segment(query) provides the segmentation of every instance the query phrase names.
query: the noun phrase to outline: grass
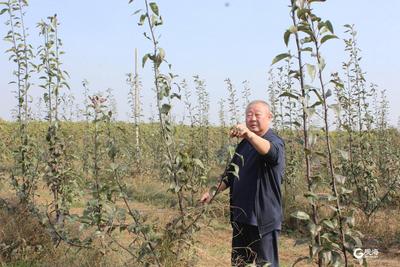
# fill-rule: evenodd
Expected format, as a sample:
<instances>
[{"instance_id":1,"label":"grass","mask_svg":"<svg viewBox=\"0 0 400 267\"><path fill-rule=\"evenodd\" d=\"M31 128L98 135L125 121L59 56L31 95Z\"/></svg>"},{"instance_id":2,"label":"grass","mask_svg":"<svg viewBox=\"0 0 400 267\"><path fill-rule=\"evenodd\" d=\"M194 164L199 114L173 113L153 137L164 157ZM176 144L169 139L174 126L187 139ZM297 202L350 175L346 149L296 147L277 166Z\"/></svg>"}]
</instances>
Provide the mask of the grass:
<instances>
[{"instance_id":1,"label":"grass","mask_svg":"<svg viewBox=\"0 0 400 267\"><path fill-rule=\"evenodd\" d=\"M149 203L156 206L165 208L170 207L176 206L177 202L176 197L173 193L164 190L169 187L161 182L148 182L138 179L133 181L132 185L129 188L130 193L129 196L132 200Z\"/></svg>"},{"instance_id":2,"label":"grass","mask_svg":"<svg viewBox=\"0 0 400 267\"><path fill-rule=\"evenodd\" d=\"M40 221L29 212L28 208L22 205L19 205L14 202L8 203L4 202L0 210L0 244L1 248L0 257L0 262L10 262L13 264L18 264L35 262L41 258L50 256L51 257L54 251L51 237L45 228L41 225Z\"/></svg>"}]
</instances>

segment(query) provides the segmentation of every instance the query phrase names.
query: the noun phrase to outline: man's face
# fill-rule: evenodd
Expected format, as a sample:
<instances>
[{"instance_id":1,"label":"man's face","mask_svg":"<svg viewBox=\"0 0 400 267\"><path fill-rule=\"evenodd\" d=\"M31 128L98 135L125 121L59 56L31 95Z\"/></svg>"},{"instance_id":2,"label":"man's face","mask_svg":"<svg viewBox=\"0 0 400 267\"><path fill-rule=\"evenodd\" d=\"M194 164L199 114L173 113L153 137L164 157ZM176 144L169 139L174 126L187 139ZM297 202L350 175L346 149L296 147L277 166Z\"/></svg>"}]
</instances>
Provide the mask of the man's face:
<instances>
[{"instance_id":1,"label":"man's face","mask_svg":"<svg viewBox=\"0 0 400 267\"><path fill-rule=\"evenodd\" d=\"M249 130L255 133L260 136L261 136L266 133L270 126L270 124L272 120L272 114L269 110L269 108L264 104L260 103L256 103L249 106L246 111L246 125Z\"/></svg>"}]
</instances>

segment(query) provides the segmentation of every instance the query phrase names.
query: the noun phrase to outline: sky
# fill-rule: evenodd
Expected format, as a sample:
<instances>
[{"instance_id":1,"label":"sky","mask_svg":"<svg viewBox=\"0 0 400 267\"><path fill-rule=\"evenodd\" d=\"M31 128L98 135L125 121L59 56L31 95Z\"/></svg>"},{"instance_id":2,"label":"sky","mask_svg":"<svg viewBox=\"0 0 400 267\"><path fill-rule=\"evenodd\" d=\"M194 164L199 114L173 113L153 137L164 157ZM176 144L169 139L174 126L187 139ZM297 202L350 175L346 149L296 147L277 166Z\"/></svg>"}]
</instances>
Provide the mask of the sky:
<instances>
[{"instance_id":1,"label":"sky","mask_svg":"<svg viewBox=\"0 0 400 267\"><path fill-rule=\"evenodd\" d=\"M213 123L218 121L218 100L228 97L224 80L229 77L239 93L242 88L242 81L247 80L251 89L251 98L267 99L267 74L272 60L276 55L287 51L283 41L283 33L290 25L288 1L236 0L187 0L183 1L171 0L157 0L164 23L160 28L160 45L166 52L166 58L172 65L173 73L179 75L178 80L184 79L191 80L193 75L198 75L205 80L211 98L210 119ZM138 9L143 7L143 0L135 0L128 6L128 0L107 1L103 0L30 0L26 13L26 23L29 28L29 41L36 47L42 43L36 25L40 20L56 13L60 22L59 35L63 42L63 49L66 53L61 59L64 69L69 72L71 91L76 97L76 103L83 103L83 93L82 80L87 79L92 92L103 91L111 87L115 96L118 110L118 119L129 120L128 87L125 75L134 71L134 49L138 48L139 58L152 50L151 44L142 34L145 29L137 25L138 17L132 14ZM399 0L376 1L354 0L329 0L323 4L315 4L315 12L324 19L330 19L335 29L335 33L341 38L347 37L344 33L343 24L355 24L358 34L358 44L362 51L362 68L366 73L367 81L375 83L382 89L386 89L390 107L389 122L396 127L400 114L400 92L397 81L400 70L400 62L398 54L398 46L400 35L400 24L398 20ZM11 120L11 111L17 104L13 94L15 86L8 84L13 78L12 73L15 67L4 52L10 45L2 40L0 44L0 118ZM342 39L336 39L327 43L322 52L327 62L326 73L341 71L342 62L347 60ZM155 103L150 64L138 69L143 85L142 96L144 114L147 119L154 110ZM8 17L3 14L0 18L0 36L5 36L9 28L4 23ZM41 88L34 85L31 90L34 100L44 93Z\"/></svg>"}]
</instances>

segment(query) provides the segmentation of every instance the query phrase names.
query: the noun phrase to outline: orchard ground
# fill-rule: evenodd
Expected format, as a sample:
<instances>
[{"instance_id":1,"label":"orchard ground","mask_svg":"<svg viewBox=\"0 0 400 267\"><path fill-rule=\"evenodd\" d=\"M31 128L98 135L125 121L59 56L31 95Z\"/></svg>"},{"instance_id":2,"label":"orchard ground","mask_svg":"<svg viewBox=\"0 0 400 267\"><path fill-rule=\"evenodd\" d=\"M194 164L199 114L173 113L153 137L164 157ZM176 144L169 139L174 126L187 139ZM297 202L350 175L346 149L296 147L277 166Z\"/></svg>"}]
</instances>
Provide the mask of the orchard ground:
<instances>
[{"instance_id":1,"label":"orchard ground","mask_svg":"<svg viewBox=\"0 0 400 267\"><path fill-rule=\"evenodd\" d=\"M193 247L196 258L195 266L230 266L230 249L231 229L228 218L228 199L225 193L220 195L215 203L215 217L201 222L200 229L195 235L195 243ZM378 249L379 253L377 257L367 259L369 266L380 266L395 267L400 265L400 246L398 240L400 236L400 214L399 209L381 210L372 219L371 224L363 223L365 237L364 241L365 248ZM162 227L178 212L168 206L173 198L165 190L165 185L148 178L135 178L130 182L134 190L135 198L130 202L131 207L148 216L150 220ZM49 254L32 258L34 266L46 266L51 265L62 266L63 262L67 262L73 266L106 266L110 264L117 266L122 265L128 256L121 250L109 251L105 260L94 259L98 255L95 248L78 252L62 244ZM281 266L291 266L297 258L308 255L307 244L295 245L296 239L300 236L300 232L284 229L280 237L279 244L279 253ZM1 189L0 198L14 203L15 196L7 182L8 173L1 173ZM36 201L39 207L44 207L51 201L51 197L46 189L45 185L41 184L38 189ZM3 237L14 233L4 233L5 229L11 229L6 225L15 223L13 218L7 218L7 213L1 212L0 219L2 223L0 227ZM16 227L15 231L20 233L39 234L34 232L24 231L24 227L31 228L31 219L26 218L25 223ZM83 211L84 199L80 199L74 203L71 213L79 214ZM31 266L32 262L26 258L13 264L4 266ZM378 243L374 238L374 233L379 233L380 238L386 238L387 242L394 242L386 246ZM120 234L117 239L121 242L130 243L129 237ZM313 264L302 261L295 266L313 266ZM26 236L27 241L33 237Z\"/></svg>"}]
</instances>

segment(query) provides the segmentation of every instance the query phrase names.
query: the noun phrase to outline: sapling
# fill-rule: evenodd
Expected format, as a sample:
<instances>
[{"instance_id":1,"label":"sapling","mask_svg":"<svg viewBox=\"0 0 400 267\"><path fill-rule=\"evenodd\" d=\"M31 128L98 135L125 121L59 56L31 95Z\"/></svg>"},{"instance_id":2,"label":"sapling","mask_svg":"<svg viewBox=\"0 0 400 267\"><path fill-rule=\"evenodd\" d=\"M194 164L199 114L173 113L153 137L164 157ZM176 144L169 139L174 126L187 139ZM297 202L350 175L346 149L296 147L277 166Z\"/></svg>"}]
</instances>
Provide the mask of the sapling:
<instances>
[{"instance_id":1,"label":"sapling","mask_svg":"<svg viewBox=\"0 0 400 267\"><path fill-rule=\"evenodd\" d=\"M89 96L90 92L89 87L89 83L86 79L82 81L82 85L84 90L83 93L84 100L83 105L84 103L84 108L81 110L83 115L84 121L84 127L83 140L82 140L84 144L88 144L90 141L90 113L89 108L90 106L88 100L89 102ZM87 177L89 172L90 166L90 161L89 154L87 149L83 149L82 152L82 170L85 176Z\"/></svg>"},{"instance_id":2,"label":"sapling","mask_svg":"<svg viewBox=\"0 0 400 267\"><path fill-rule=\"evenodd\" d=\"M5 7L0 11L0 15L4 14L8 15L8 19L5 24L10 28L3 40L11 43L11 47L5 51L10 55L9 60L15 63L16 67L13 73L15 80L9 83L16 85L16 98L17 102L16 119L18 123L18 130L16 140L18 147L15 151L15 166L12 171L11 176L11 181L19 200L24 203L32 202L37 180L37 176L38 160L35 158L34 145L28 133L28 126L30 115L29 96L29 92L31 85L31 75L35 67L33 63L34 51L32 46L28 40L28 30L25 24L25 9L28 5L28 1L24 0L9 0L6 2L1 2L0 5Z\"/></svg>"},{"instance_id":3,"label":"sapling","mask_svg":"<svg viewBox=\"0 0 400 267\"><path fill-rule=\"evenodd\" d=\"M178 141L176 137L176 127L171 119L173 99L181 99L179 87L177 91L174 90L176 84L173 80L177 77L171 71L171 65L168 65L169 72L164 74L163 69L166 61L165 57L166 53L159 45L159 38L156 34L158 27L163 24L158 5L154 2L143 1L145 6L143 13L139 17L139 25L147 25L148 30L144 34L147 39L152 43L152 52L145 54L142 60L143 66L149 59L152 64L155 91L157 99L156 100L163 151L159 156L162 160L163 176L169 180L170 184L169 190L173 192L177 198L179 216L175 218L168 224L164 230L163 237L157 247L160 251L164 264L176 264L183 260L182 255L184 248L187 252L192 247L193 241L191 232L196 230L196 224L192 219L191 213L193 210L186 206L185 196L185 192L192 190L191 184L191 180L187 178L190 172L196 168L204 169L204 163L198 158L187 157L180 149L181 140Z\"/></svg>"},{"instance_id":4,"label":"sapling","mask_svg":"<svg viewBox=\"0 0 400 267\"><path fill-rule=\"evenodd\" d=\"M246 80L242 82L243 87L242 88L242 100L243 107L242 105L242 110L246 110L247 106L248 105L250 101L251 91L248 80Z\"/></svg>"},{"instance_id":5,"label":"sapling","mask_svg":"<svg viewBox=\"0 0 400 267\"><path fill-rule=\"evenodd\" d=\"M381 143L387 143L390 137L387 135L386 126L387 105L384 97L379 100L378 97L379 89L376 84L371 83L369 87L367 85L366 76L361 67L361 50L358 46L357 37L356 26L345 24L345 32L349 35L348 39L344 39L345 45L345 50L349 56L349 60L343 63L344 81L342 81L337 73L332 75L332 80L335 85L335 91L337 98L337 104L340 109L340 126L346 134L346 146L341 152L340 158L343 171L348 178L348 184L354 188L356 195L352 198L347 198L348 202L353 204L361 210L369 221L371 217L385 202L395 189L397 184L395 176L391 176L387 170L391 168L393 156L389 151L383 152L387 147ZM385 177L385 183L380 183L380 177Z\"/></svg>"},{"instance_id":6,"label":"sapling","mask_svg":"<svg viewBox=\"0 0 400 267\"><path fill-rule=\"evenodd\" d=\"M58 35L58 29L59 23L56 15L48 17L48 22L42 21L37 25L43 38L43 44L39 48L38 53L41 62L37 65L37 69L41 76L40 78L43 83L39 85L45 90L43 97L48 108L47 112L48 128L46 139L48 144L48 149L46 161L47 165L46 172L44 178L52 193L54 210L56 214L56 220L58 224L64 221L64 215L68 213L69 204L72 198L69 194L72 193L68 188L72 178L70 163L67 159L66 150L66 141L60 132L61 126L60 114L61 92L64 88L69 88L67 81L68 73L61 69L61 64L60 56L64 53L61 49L62 43Z\"/></svg>"},{"instance_id":7,"label":"sapling","mask_svg":"<svg viewBox=\"0 0 400 267\"><path fill-rule=\"evenodd\" d=\"M300 35L298 28L300 25L299 18L299 8L294 1L291 1L290 7L291 9L290 15L291 15L292 24L284 35L284 41L287 47L288 46L291 35L294 35L296 53L294 56L298 65L298 69L290 70L292 77L298 81L300 88L300 92L296 93L288 93L283 96L293 98L300 103L302 110L301 116L302 120L302 140L305 164L305 177L307 182L308 192L313 193L315 188L315 184L311 170L311 160L309 132L309 115L310 115L308 102L309 98L309 88L305 84L305 70L303 60L304 55L303 54L305 51L303 47L306 39ZM320 233L314 231L309 248L311 258L313 258L317 251L312 248L314 247L320 248L321 244L321 240ZM311 215L312 225L317 225L319 222L319 214L316 203L314 201L310 201L312 214ZM274 64L285 58L291 57L291 54L287 53L282 53L274 58L271 64ZM308 220L310 216L301 212L297 212L292 215L298 218L303 218ZM318 265L322 267L322 261L317 253L318 257ZM299 258L301 261L303 258Z\"/></svg>"},{"instance_id":8,"label":"sapling","mask_svg":"<svg viewBox=\"0 0 400 267\"><path fill-rule=\"evenodd\" d=\"M139 126L141 122L142 114L142 109L141 94L142 84L138 73L137 54L137 49L135 49L135 62L134 73L127 74L127 82L130 87L129 93L130 97L129 101L131 106L131 112L133 120L134 126L134 139L135 153L134 155L136 168L139 169L140 164L139 164L141 156L140 141L140 131Z\"/></svg>"},{"instance_id":9,"label":"sapling","mask_svg":"<svg viewBox=\"0 0 400 267\"><path fill-rule=\"evenodd\" d=\"M197 102L196 109L197 110L196 117L196 131L198 134L198 138L195 138L200 142L196 145L198 148L197 153L199 158L207 164L209 160L209 130L210 126L209 119L209 114L210 102L209 95L206 89L205 81L201 79L198 75L194 76L195 89L197 98Z\"/></svg>"},{"instance_id":10,"label":"sapling","mask_svg":"<svg viewBox=\"0 0 400 267\"><path fill-rule=\"evenodd\" d=\"M229 78L225 79L225 81L227 86L228 94L229 92L228 99L227 98L228 105L229 117L230 125L236 125L240 120L239 112L238 99L236 90L234 86Z\"/></svg>"},{"instance_id":11,"label":"sapling","mask_svg":"<svg viewBox=\"0 0 400 267\"><path fill-rule=\"evenodd\" d=\"M296 43L297 56L293 56L299 62L299 69L289 72L300 82L301 94L286 94L286 96L299 100L303 107L303 131L305 148L306 168L306 174L309 192L305 194L311 204L312 212L311 216L303 212L294 212L293 217L308 221L308 226L310 233L310 260L316 256L318 265L339 264L349 265L347 252L353 250L355 246L360 246L361 244L356 232L351 230L353 222L352 213L347 211L341 203L343 197L352 192L344 187L345 177L337 173L333 157L332 144L329 127L329 119L328 112L330 108L327 99L332 94L324 80L323 71L326 65L325 61L321 54L321 48L326 41L336 38L330 21L324 21L314 13L311 7L313 1L293 1L290 6L293 25L285 32L284 37L285 44L288 45L291 36L294 35ZM316 114L322 119L324 140L325 139L323 151L319 151L312 146L318 136L315 130L311 133L307 129L308 118L310 114ZM322 217L317 208L325 206L331 202L335 204L329 206L334 211L330 215ZM331 187L331 194L324 192L316 193L315 189L323 190L323 176L328 180ZM307 67L307 72L311 82L315 81L319 87L305 84L303 67ZM311 176L311 159L321 167L318 173ZM275 57L273 63L292 56L290 53L284 53ZM308 53L315 63L304 63L302 55ZM309 100L314 100L314 104L309 104ZM326 161L322 165L321 160ZM344 213L349 214L346 218Z\"/></svg>"},{"instance_id":12,"label":"sapling","mask_svg":"<svg viewBox=\"0 0 400 267\"><path fill-rule=\"evenodd\" d=\"M186 80L184 78L181 83L180 85L182 89L183 93L183 99L185 112L184 110L184 116L183 121L185 122L187 118L190 128L194 128L196 123L194 111L194 107L192 105L192 96L191 91L188 84Z\"/></svg>"},{"instance_id":13,"label":"sapling","mask_svg":"<svg viewBox=\"0 0 400 267\"><path fill-rule=\"evenodd\" d=\"M227 139L228 134L226 120L225 101L222 97L218 102L219 106L219 112L218 110L219 119L219 144L220 142L219 148L217 151L217 159L219 164L223 163L226 157L227 153L227 148L228 144Z\"/></svg>"}]
</instances>

